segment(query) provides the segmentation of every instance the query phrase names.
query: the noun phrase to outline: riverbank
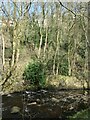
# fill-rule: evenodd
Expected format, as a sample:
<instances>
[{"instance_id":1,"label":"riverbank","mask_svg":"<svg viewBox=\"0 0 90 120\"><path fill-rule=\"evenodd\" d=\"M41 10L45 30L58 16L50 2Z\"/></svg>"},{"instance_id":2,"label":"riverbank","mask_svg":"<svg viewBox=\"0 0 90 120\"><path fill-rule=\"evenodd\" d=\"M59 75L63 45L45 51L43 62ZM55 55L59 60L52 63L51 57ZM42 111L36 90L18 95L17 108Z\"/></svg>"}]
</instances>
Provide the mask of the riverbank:
<instances>
[{"instance_id":1,"label":"riverbank","mask_svg":"<svg viewBox=\"0 0 90 120\"><path fill-rule=\"evenodd\" d=\"M64 90L75 89L87 89L87 81L83 80L80 80L75 77L70 76L72 77L59 75L57 76L48 76L46 80L46 84L45 84L44 88L49 89L58 89L62 90L66 89ZM25 83L23 79L19 80L21 79L16 79L18 80L9 80L5 85L3 91L1 91L1 95L6 94L12 93L15 92L19 92L27 89L32 90L38 90L38 88L39 87L30 85L29 81L28 83Z\"/></svg>"}]
</instances>

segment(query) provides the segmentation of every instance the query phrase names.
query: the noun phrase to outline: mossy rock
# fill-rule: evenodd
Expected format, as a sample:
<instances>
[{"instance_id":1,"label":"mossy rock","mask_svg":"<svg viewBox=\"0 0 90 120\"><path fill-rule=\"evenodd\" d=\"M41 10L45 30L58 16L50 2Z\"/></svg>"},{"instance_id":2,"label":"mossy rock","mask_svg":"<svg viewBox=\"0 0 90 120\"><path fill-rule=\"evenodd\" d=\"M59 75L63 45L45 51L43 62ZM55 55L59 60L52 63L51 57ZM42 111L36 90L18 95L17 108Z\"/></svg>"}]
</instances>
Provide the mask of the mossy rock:
<instances>
[{"instance_id":1,"label":"mossy rock","mask_svg":"<svg viewBox=\"0 0 90 120\"><path fill-rule=\"evenodd\" d=\"M19 113L20 112L20 108L17 106L15 106L11 108L11 113Z\"/></svg>"}]
</instances>

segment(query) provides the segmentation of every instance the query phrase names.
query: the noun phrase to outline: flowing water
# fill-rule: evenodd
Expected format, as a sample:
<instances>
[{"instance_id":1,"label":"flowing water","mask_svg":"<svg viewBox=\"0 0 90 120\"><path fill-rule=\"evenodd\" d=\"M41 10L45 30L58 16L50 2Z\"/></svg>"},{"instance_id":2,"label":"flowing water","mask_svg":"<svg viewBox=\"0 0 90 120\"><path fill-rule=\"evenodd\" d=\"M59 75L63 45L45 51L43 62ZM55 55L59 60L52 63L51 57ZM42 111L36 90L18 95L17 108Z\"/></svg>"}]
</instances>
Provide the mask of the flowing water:
<instances>
[{"instance_id":1,"label":"flowing water","mask_svg":"<svg viewBox=\"0 0 90 120\"><path fill-rule=\"evenodd\" d=\"M34 91L26 91L4 95L2 97L2 116L3 120L8 120L6 119L13 120L21 119L19 120L30 119L28 120L37 119L35 120L39 119L44 118L44 119L51 118L68 119L68 116L70 116L74 114L83 109L84 109L88 108L90 104L89 102L90 96L87 91L77 90L66 90L68 91L62 90L64 91L58 90L50 90L40 89L42 90Z\"/></svg>"}]
</instances>

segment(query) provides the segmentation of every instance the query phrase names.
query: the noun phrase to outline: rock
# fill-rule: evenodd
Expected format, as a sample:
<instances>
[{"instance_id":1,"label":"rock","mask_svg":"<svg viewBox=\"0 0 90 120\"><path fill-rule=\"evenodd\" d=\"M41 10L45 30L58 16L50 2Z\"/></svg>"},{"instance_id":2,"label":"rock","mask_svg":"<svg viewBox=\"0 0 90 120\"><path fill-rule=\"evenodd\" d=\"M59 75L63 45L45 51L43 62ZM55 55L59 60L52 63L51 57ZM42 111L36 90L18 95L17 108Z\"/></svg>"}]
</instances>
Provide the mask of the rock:
<instances>
[{"instance_id":1,"label":"rock","mask_svg":"<svg viewBox=\"0 0 90 120\"><path fill-rule=\"evenodd\" d=\"M47 91L42 89L41 92L43 93L47 93Z\"/></svg>"},{"instance_id":2,"label":"rock","mask_svg":"<svg viewBox=\"0 0 90 120\"><path fill-rule=\"evenodd\" d=\"M59 102L59 100L53 97L52 100L54 102Z\"/></svg>"},{"instance_id":3,"label":"rock","mask_svg":"<svg viewBox=\"0 0 90 120\"><path fill-rule=\"evenodd\" d=\"M66 102L68 100L65 98L63 98L62 101Z\"/></svg>"},{"instance_id":4,"label":"rock","mask_svg":"<svg viewBox=\"0 0 90 120\"><path fill-rule=\"evenodd\" d=\"M6 95L9 97L11 97L11 94Z\"/></svg>"},{"instance_id":5,"label":"rock","mask_svg":"<svg viewBox=\"0 0 90 120\"><path fill-rule=\"evenodd\" d=\"M25 108L25 112L28 112L29 111L27 107Z\"/></svg>"},{"instance_id":6,"label":"rock","mask_svg":"<svg viewBox=\"0 0 90 120\"><path fill-rule=\"evenodd\" d=\"M19 113L20 112L20 108L17 106L15 106L11 108L11 113Z\"/></svg>"},{"instance_id":7,"label":"rock","mask_svg":"<svg viewBox=\"0 0 90 120\"><path fill-rule=\"evenodd\" d=\"M29 91L25 91L26 95L27 94L31 93Z\"/></svg>"},{"instance_id":8,"label":"rock","mask_svg":"<svg viewBox=\"0 0 90 120\"><path fill-rule=\"evenodd\" d=\"M36 102L39 103L40 103L40 99L36 99Z\"/></svg>"},{"instance_id":9,"label":"rock","mask_svg":"<svg viewBox=\"0 0 90 120\"><path fill-rule=\"evenodd\" d=\"M4 95L4 92L2 91L0 91L0 95Z\"/></svg>"},{"instance_id":10,"label":"rock","mask_svg":"<svg viewBox=\"0 0 90 120\"><path fill-rule=\"evenodd\" d=\"M36 105L38 103L35 102L31 102L33 103L29 103L26 105Z\"/></svg>"}]
</instances>

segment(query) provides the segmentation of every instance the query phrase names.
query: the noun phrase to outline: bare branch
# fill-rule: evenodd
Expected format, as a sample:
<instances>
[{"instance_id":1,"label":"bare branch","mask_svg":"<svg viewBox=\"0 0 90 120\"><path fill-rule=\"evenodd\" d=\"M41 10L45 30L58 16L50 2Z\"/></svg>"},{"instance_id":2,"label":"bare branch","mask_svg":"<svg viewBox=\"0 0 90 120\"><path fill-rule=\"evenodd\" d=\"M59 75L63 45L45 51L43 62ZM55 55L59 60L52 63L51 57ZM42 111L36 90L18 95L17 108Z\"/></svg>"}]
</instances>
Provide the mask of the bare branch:
<instances>
[{"instance_id":1,"label":"bare branch","mask_svg":"<svg viewBox=\"0 0 90 120\"><path fill-rule=\"evenodd\" d=\"M59 4L63 7L69 11L76 17L77 16L81 16L79 15L78 15L72 11L72 10L65 6L64 6L60 0L58 0ZM90 17L82 14L81 12L81 15L89 19L90 19Z\"/></svg>"},{"instance_id":2,"label":"bare branch","mask_svg":"<svg viewBox=\"0 0 90 120\"><path fill-rule=\"evenodd\" d=\"M76 14L71 10L67 7L63 5L61 1L59 0L58 0L59 4L63 7L69 11L76 17Z\"/></svg>"},{"instance_id":3,"label":"bare branch","mask_svg":"<svg viewBox=\"0 0 90 120\"><path fill-rule=\"evenodd\" d=\"M3 13L4 13L6 17L9 17L10 16L5 7L2 1L1 9Z\"/></svg>"},{"instance_id":4,"label":"bare branch","mask_svg":"<svg viewBox=\"0 0 90 120\"><path fill-rule=\"evenodd\" d=\"M20 13L18 9L18 6L16 5L16 1L15 3L13 0L11 0L15 7L16 7L19 14L20 16Z\"/></svg>"},{"instance_id":5,"label":"bare branch","mask_svg":"<svg viewBox=\"0 0 90 120\"><path fill-rule=\"evenodd\" d=\"M28 12L31 7L32 2L31 2L26 6L26 10L24 11L24 15Z\"/></svg>"}]
</instances>

